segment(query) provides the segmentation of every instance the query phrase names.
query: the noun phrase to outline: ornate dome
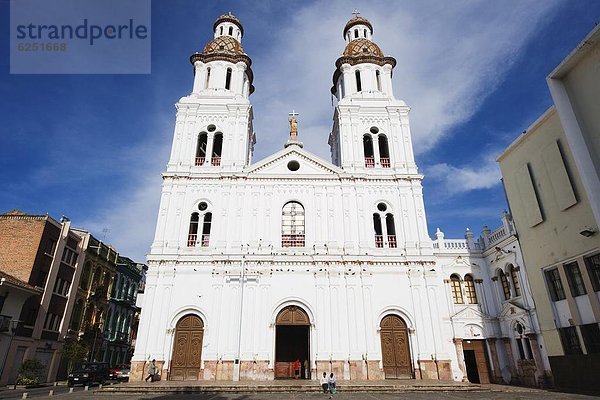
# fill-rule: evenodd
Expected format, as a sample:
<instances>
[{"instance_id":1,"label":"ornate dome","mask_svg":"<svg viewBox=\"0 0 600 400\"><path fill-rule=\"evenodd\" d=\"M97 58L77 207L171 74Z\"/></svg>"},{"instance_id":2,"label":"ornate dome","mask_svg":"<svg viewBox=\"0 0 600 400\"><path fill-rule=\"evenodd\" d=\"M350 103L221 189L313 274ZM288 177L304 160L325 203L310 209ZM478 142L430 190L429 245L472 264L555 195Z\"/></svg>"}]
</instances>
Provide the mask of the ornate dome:
<instances>
[{"instance_id":1,"label":"ornate dome","mask_svg":"<svg viewBox=\"0 0 600 400\"><path fill-rule=\"evenodd\" d=\"M229 22L234 24L237 25L241 32L241 33L243 37L244 32L243 27L240 20L230 12L226 13L228 14L224 14L219 17L218 17L213 26L213 31L215 30L219 23L224 22Z\"/></svg>"},{"instance_id":2,"label":"ornate dome","mask_svg":"<svg viewBox=\"0 0 600 400\"><path fill-rule=\"evenodd\" d=\"M371 31L371 33L373 33L373 29L372 25L368 19L367 21L367 19L357 15L349 20L345 26L343 32L343 36L345 36L346 32L352 27L360 24L368 26Z\"/></svg>"},{"instance_id":3,"label":"ornate dome","mask_svg":"<svg viewBox=\"0 0 600 400\"><path fill-rule=\"evenodd\" d=\"M366 57L371 56L380 57L384 57L383 53L377 44L367 39L362 38L353 40L347 45L343 53L343 56L354 57Z\"/></svg>"},{"instance_id":4,"label":"ornate dome","mask_svg":"<svg viewBox=\"0 0 600 400\"><path fill-rule=\"evenodd\" d=\"M229 36L220 36L208 42L205 46L203 52L206 55L217 53L221 53L235 55L243 55L244 51L240 43L235 39Z\"/></svg>"}]
</instances>

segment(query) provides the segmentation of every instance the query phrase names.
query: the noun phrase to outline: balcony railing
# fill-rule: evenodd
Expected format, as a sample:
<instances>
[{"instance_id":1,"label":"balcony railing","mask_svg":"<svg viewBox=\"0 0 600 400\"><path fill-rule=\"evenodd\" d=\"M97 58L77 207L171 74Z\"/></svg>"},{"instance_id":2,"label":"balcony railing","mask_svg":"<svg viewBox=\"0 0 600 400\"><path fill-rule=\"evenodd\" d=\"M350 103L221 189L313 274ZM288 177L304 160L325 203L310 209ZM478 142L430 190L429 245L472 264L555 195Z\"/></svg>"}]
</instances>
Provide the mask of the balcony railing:
<instances>
[{"instance_id":1,"label":"balcony railing","mask_svg":"<svg viewBox=\"0 0 600 400\"><path fill-rule=\"evenodd\" d=\"M211 165L214 166L220 166L221 164L221 157L212 157L211 161Z\"/></svg>"},{"instance_id":2,"label":"balcony railing","mask_svg":"<svg viewBox=\"0 0 600 400\"><path fill-rule=\"evenodd\" d=\"M386 158L384 157L380 158L381 167L386 168L390 168L391 164L390 163L390 158Z\"/></svg>"},{"instance_id":3,"label":"balcony railing","mask_svg":"<svg viewBox=\"0 0 600 400\"><path fill-rule=\"evenodd\" d=\"M301 234L295 234L289 235L283 234L282 237L282 247L304 247L305 245L305 235Z\"/></svg>"},{"instance_id":4,"label":"balcony railing","mask_svg":"<svg viewBox=\"0 0 600 400\"><path fill-rule=\"evenodd\" d=\"M187 247L195 247L199 244L203 247L208 247L209 245L210 234L202 234L201 236L201 240L202 241L198 242L198 234L189 234L188 237Z\"/></svg>"},{"instance_id":5,"label":"balcony railing","mask_svg":"<svg viewBox=\"0 0 600 400\"><path fill-rule=\"evenodd\" d=\"M195 160L195 166L199 166L203 165L205 161L205 157L196 157Z\"/></svg>"},{"instance_id":6,"label":"balcony railing","mask_svg":"<svg viewBox=\"0 0 600 400\"><path fill-rule=\"evenodd\" d=\"M394 235L388 235L388 243L390 248L397 248L397 243L396 236Z\"/></svg>"},{"instance_id":7,"label":"balcony railing","mask_svg":"<svg viewBox=\"0 0 600 400\"><path fill-rule=\"evenodd\" d=\"M365 167L368 168L374 168L375 162L374 158L372 157L365 157Z\"/></svg>"},{"instance_id":8,"label":"balcony railing","mask_svg":"<svg viewBox=\"0 0 600 400\"><path fill-rule=\"evenodd\" d=\"M375 235L375 242L376 248L383 248L383 235Z\"/></svg>"}]
</instances>

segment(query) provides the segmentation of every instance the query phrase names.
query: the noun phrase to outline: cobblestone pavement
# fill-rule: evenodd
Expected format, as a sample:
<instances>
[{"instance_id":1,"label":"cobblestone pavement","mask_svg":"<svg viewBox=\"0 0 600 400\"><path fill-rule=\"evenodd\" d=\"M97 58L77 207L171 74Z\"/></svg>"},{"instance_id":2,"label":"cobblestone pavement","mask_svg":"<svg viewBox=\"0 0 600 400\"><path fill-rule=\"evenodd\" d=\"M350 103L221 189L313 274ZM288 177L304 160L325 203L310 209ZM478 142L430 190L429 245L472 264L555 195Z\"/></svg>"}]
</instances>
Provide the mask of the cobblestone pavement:
<instances>
[{"instance_id":1,"label":"cobblestone pavement","mask_svg":"<svg viewBox=\"0 0 600 400\"><path fill-rule=\"evenodd\" d=\"M325 399L348 400L402 400L406 399L423 400L435 399L446 400L542 400L597 400L598 397L537 390L517 389L504 386L493 386L492 391L472 392L439 392L427 393L423 392L389 393L349 393L339 392L333 395L314 393L259 393L237 394L191 394L157 395L148 394L142 395L128 395L121 393L99 395L94 393L96 388L92 387L89 392L80 387L75 387L73 393L69 393L69 388L62 386L31 389L4 390L0 391L0 399L22 399L24 391L28 393L27 398L42 399L71 400L86 400L91 398L98 400L117 398L121 400L151 399L156 400L260 400L291 399L298 400ZM54 397L48 396L50 390L54 390Z\"/></svg>"}]
</instances>

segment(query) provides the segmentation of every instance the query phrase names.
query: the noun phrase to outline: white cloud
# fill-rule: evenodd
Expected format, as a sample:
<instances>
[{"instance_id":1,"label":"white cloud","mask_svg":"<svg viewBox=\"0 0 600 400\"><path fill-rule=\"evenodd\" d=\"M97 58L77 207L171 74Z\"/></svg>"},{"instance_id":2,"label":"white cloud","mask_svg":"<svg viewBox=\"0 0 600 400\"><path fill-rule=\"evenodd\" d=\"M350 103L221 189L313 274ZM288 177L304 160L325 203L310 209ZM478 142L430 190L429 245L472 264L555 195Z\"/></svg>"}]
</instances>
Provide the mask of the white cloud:
<instances>
[{"instance_id":1,"label":"white cloud","mask_svg":"<svg viewBox=\"0 0 600 400\"><path fill-rule=\"evenodd\" d=\"M493 154L489 154L473 165L458 167L442 163L431 166L426 169L426 176L437 184L438 189L436 192L438 198L443 198L475 190L492 188L500 183L501 174Z\"/></svg>"}]
</instances>

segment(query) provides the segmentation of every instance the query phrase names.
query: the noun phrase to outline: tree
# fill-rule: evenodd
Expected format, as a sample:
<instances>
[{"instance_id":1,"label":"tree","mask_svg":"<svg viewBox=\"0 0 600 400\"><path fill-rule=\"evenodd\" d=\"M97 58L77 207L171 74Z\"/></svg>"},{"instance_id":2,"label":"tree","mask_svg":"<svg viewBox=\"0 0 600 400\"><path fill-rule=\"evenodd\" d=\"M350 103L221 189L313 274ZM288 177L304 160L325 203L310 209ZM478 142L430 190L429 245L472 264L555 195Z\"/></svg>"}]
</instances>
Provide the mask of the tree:
<instances>
[{"instance_id":1,"label":"tree","mask_svg":"<svg viewBox=\"0 0 600 400\"><path fill-rule=\"evenodd\" d=\"M35 359L24 360L19 369L19 373L17 381L17 385L36 385L40 383L40 376L45 368L45 367L39 360Z\"/></svg>"},{"instance_id":2,"label":"tree","mask_svg":"<svg viewBox=\"0 0 600 400\"><path fill-rule=\"evenodd\" d=\"M86 361L88 352L88 347L84 344L78 341L66 342L63 347L62 354L63 359L67 361L67 372L71 373L73 369L73 366L77 363Z\"/></svg>"}]
</instances>

